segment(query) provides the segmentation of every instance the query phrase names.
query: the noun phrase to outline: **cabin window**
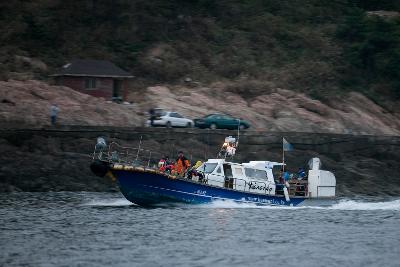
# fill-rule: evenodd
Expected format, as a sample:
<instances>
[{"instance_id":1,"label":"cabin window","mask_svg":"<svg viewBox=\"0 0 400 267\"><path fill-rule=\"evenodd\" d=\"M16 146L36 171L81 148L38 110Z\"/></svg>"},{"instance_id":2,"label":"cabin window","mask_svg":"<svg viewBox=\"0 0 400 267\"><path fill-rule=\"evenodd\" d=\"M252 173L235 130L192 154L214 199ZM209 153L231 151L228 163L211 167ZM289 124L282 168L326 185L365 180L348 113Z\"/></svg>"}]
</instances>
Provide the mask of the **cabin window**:
<instances>
[{"instance_id":1,"label":"cabin window","mask_svg":"<svg viewBox=\"0 0 400 267\"><path fill-rule=\"evenodd\" d=\"M245 168L245 175L248 177L252 178L263 179L263 180L267 179L267 175L265 171L264 170L260 170L249 168Z\"/></svg>"},{"instance_id":2,"label":"cabin window","mask_svg":"<svg viewBox=\"0 0 400 267\"><path fill-rule=\"evenodd\" d=\"M221 167L218 167L216 171L216 173L221 173Z\"/></svg>"},{"instance_id":3,"label":"cabin window","mask_svg":"<svg viewBox=\"0 0 400 267\"><path fill-rule=\"evenodd\" d=\"M243 172L241 168L239 167L235 167L234 169L236 176L243 176Z\"/></svg>"},{"instance_id":4,"label":"cabin window","mask_svg":"<svg viewBox=\"0 0 400 267\"><path fill-rule=\"evenodd\" d=\"M86 78L85 81L85 88L88 89L92 89L96 88L96 79L94 78Z\"/></svg>"},{"instance_id":5,"label":"cabin window","mask_svg":"<svg viewBox=\"0 0 400 267\"><path fill-rule=\"evenodd\" d=\"M198 169L197 167L197 170L205 173L209 173L213 172L215 168L216 168L218 164L216 163L206 163L202 164Z\"/></svg>"}]
</instances>

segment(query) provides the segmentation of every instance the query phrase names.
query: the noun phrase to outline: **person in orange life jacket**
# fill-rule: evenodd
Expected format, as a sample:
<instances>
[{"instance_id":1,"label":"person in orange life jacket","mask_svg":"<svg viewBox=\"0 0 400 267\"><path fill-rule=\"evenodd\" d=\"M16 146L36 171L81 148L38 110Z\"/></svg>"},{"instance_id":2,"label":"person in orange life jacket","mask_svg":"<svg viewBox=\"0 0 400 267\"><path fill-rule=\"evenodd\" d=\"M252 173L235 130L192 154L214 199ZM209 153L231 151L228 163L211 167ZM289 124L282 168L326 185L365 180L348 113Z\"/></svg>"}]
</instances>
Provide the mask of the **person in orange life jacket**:
<instances>
[{"instance_id":1,"label":"person in orange life jacket","mask_svg":"<svg viewBox=\"0 0 400 267\"><path fill-rule=\"evenodd\" d=\"M188 159L184 156L182 151L179 151L178 153L178 157L175 164L175 170L176 170L178 174L183 175L190 166L190 163Z\"/></svg>"}]
</instances>

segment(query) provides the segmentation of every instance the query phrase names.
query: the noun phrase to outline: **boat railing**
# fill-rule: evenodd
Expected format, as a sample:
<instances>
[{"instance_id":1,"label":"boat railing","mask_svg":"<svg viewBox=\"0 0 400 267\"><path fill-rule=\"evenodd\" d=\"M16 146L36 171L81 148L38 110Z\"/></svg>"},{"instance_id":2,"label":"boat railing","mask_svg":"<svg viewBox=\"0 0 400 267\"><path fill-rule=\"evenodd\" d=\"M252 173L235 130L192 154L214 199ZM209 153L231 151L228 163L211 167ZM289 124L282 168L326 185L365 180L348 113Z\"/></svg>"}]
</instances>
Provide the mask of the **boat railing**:
<instances>
[{"instance_id":1,"label":"boat railing","mask_svg":"<svg viewBox=\"0 0 400 267\"><path fill-rule=\"evenodd\" d=\"M140 147L133 147L123 146L115 142L111 142L106 149L100 150L95 148L93 155L93 159L98 159L104 161L126 165L133 166L141 166L149 168L156 168L158 161L162 155L161 153L150 150L144 149Z\"/></svg>"},{"instance_id":2,"label":"boat railing","mask_svg":"<svg viewBox=\"0 0 400 267\"><path fill-rule=\"evenodd\" d=\"M140 167L149 170L158 171L157 164L159 160L163 156L161 153L141 148L142 147L131 147L123 146L115 142L111 142L108 147L102 146L100 150L96 145L93 154L93 160L97 159L103 161L115 164L136 167ZM248 180L240 178L227 177L221 176L225 179L213 179L208 175L206 175L202 180L197 182L214 185L223 188L228 188L245 192L262 192L270 195L272 187L270 187L270 183L258 180ZM175 174L175 177L183 178L187 179L186 175L182 176Z\"/></svg>"},{"instance_id":3,"label":"boat railing","mask_svg":"<svg viewBox=\"0 0 400 267\"><path fill-rule=\"evenodd\" d=\"M294 196L307 196L308 194L308 181L304 180L291 179L293 180L289 180L289 195Z\"/></svg>"}]
</instances>

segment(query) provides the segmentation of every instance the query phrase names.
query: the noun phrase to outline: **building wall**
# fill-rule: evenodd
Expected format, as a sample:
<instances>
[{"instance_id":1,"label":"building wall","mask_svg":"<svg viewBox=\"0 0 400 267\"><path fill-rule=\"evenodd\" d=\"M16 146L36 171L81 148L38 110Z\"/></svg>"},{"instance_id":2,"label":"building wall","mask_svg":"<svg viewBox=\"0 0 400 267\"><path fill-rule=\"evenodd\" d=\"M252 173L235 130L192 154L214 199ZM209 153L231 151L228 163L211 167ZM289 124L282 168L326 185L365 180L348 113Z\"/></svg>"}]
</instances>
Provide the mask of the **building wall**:
<instances>
[{"instance_id":1,"label":"building wall","mask_svg":"<svg viewBox=\"0 0 400 267\"><path fill-rule=\"evenodd\" d=\"M111 100L113 96L113 83L114 79L112 78L96 77L96 88L86 88L86 77L62 76L64 77L57 77L56 82L59 85L66 86L71 88L82 93L88 94L97 97L102 97L108 100ZM126 79L122 81L120 95L124 101L127 96L127 89L128 83Z\"/></svg>"}]
</instances>

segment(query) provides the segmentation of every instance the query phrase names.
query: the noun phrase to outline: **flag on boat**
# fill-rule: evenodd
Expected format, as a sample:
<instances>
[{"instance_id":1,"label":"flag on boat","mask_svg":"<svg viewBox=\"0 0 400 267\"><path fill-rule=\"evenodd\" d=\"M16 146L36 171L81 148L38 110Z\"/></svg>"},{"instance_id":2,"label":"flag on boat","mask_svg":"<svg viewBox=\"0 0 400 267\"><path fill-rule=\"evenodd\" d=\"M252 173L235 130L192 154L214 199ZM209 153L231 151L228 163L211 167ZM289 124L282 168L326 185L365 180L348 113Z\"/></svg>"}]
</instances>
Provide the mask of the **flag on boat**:
<instances>
[{"instance_id":1,"label":"flag on boat","mask_svg":"<svg viewBox=\"0 0 400 267\"><path fill-rule=\"evenodd\" d=\"M293 149L292 143L291 145L284 137L283 139L283 150L286 151L292 151Z\"/></svg>"}]
</instances>

